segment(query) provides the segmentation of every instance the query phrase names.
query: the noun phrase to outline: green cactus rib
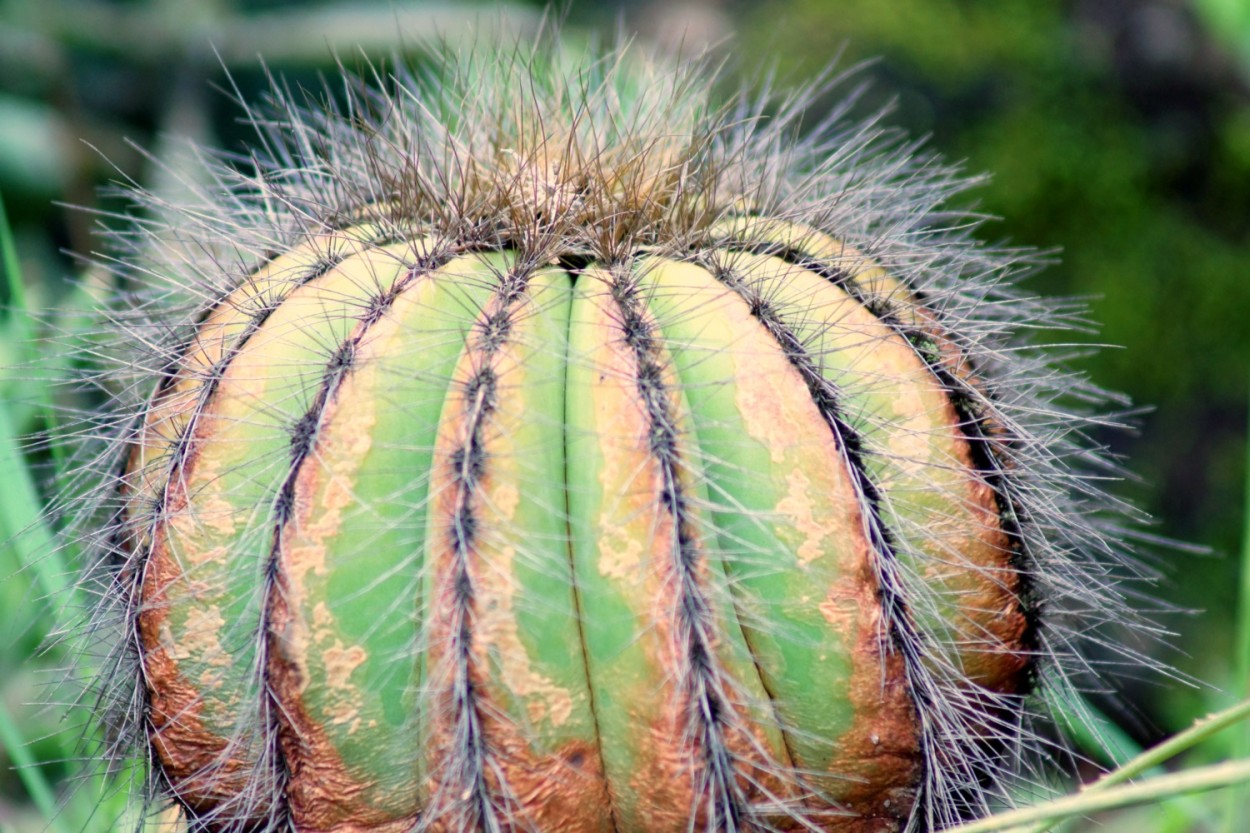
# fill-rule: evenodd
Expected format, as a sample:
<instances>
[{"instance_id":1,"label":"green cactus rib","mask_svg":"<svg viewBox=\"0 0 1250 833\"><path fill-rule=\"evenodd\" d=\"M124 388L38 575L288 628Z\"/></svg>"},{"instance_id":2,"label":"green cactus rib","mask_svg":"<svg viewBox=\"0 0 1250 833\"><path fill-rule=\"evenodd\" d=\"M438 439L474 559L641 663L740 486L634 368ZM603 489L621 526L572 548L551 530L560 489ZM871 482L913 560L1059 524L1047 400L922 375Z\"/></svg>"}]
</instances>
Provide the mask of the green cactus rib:
<instances>
[{"instance_id":1,"label":"green cactus rib","mask_svg":"<svg viewBox=\"0 0 1250 833\"><path fill-rule=\"evenodd\" d=\"M137 613L152 744L172 793L208 831L281 824L298 831L663 831L809 827L845 833L897 831L922 796L936 739L920 707L954 668L970 696L1015 695L1028 668L1019 582L1001 501L979 472L944 380L869 300L885 273L851 293L815 270L762 252L762 235L741 228L712 231L719 244L685 260L640 253L613 263L535 261L510 248L457 254L444 239L398 236L366 223L323 234L269 261L208 313L156 397L131 457L126 487L143 602ZM992 717L964 733L993 735Z\"/></svg>"},{"instance_id":2,"label":"green cactus rib","mask_svg":"<svg viewBox=\"0 0 1250 833\"><path fill-rule=\"evenodd\" d=\"M1003 540L1000 544L1007 552L1008 582L1014 596L1026 601L1019 606L1026 619L1017 650L1025 655L1038 649L1039 623L1034 614L1038 603L1032 581L1034 565L1021 531L1027 519L1010 489L1009 471L1017 465L1012 458L1013 438L992 407L974 363L915 292L858 251L811 227L759 218L740 218L719 223L711 232L732 250L774 256L820 275L847 292L903 338L936 379L954 409L959 430L964 436L974 472L992 492ZM1033 681L1027 676L1016 675L1012 683L1022 694Z\"/></svg>"}]
</instances>

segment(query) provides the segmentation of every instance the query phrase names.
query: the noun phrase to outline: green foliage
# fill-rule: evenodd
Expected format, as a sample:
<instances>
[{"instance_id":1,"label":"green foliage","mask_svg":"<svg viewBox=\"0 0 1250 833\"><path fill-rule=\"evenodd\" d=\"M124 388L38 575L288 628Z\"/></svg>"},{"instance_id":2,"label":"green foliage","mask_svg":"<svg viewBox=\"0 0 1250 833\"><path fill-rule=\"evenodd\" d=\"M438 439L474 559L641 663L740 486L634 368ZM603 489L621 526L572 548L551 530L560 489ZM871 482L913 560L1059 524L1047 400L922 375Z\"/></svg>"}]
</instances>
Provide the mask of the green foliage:
<instances>
[{"instance_id":1,"label":"green foliage","mask_svg":"<svg viewBox=\"0 0 1250 833\"><path fill-rule=\"evenodd\" d=\"M1241 0L1195 0L1194 4L1196 11L1205 17L1212 32L1234 50L1243 62L1250 65L1250 7Z\"/></svg>"}]
</instances>

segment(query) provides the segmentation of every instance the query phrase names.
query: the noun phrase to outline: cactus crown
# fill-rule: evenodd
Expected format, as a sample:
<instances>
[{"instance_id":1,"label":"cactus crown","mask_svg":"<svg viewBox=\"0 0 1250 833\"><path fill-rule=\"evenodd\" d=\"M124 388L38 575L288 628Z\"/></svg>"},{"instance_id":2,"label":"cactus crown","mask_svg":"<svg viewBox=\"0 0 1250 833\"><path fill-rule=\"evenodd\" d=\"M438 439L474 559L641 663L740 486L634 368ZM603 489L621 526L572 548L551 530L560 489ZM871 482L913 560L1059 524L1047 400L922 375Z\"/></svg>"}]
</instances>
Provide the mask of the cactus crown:
<instances>
[{"instance_id":1,"label":"cactus crown","mask_svg":"<svg viewBox=\"0 0 1250 833\"><path fill-rule=\"evenodd\" d=\"M69 529L92 545L84 584L102 600L84 628L109 647L108 674L94 680L118 756L147 755L151 797L177 799L204 830L818 829L868 831L939 829L1002 801L1046 743L1028 727L1049 699L1069 699L1105 624L1137 621L1119 580L1138 576L1121 529L1132 514L1100 494L1095 481L1111 469L1084 436L1106 396L1022 341L1022 332L1077 321L1078 309L1028 296L1013 285L1037 263L1030 252L986 246L970 236L981 220L948 204L974 181L878 124L847 118L854 96L800 139L799 121L822 84L784 98L747 94L718 107L705 73L623 46L591 58L555 46L493 46L458 52L447 47L436 71L346 81L338 103L303 105L278 85L264 110L250 111L261 151L249 161L206 154L185 203L171 206L138 187L131 193L148 215L116 239L124 254L106 264L134 288L111 314L119 335L104 375L114 396L89 429L80 476L91 485ZM350 681L367 651L340 643L313 657L324 613L300 600L319 591L290 555L320 521L317 472L334 469L336 420L389 388L365 389L365 367L398 385L425 373L443 386L425 438L393 442L393 454L427 453L417 493L356 497L382 538L420 516L425 561L406 554L376 580L408 569L418 623L387 661L420 667L417 681L389 683L425 721L412 738L422 773L386 793L409 810L361 809L345 798L389 777L361 775L332 705L318 718L315 679ZM676 751L629 749L653 770L618 775L605 736L611 691L527 701L559 674L549 669L527 688L501 633L485 552L521 550L523 563L543 564L542 534L557 536L556 552L600 549L638 516L601 507L634 495L635 479L609 489L612 449L637 435L639 457L623 459L657 484L641 507L663 517L595 562L594 577L616 575L624 553L672 537L648 590L669 605L597 660L591 600L617 599L578 570L553 580L572 594L586 662L610 664L658 632L653 723L673 737ZM497 467L547 454L523 416L545 407L517 381L526 367L542 386L546 367L589 404L540 419L565 460L546 509L567 531L520 531L490 514L552 486L549 472L521 471L509 492ZM438 339L385 355L376 326L399 318L409 302L447 316L439 336L465 352L430 370ZM846 652L840 705L809 705L786 669L826 650ZM544 749L543 723L597 698L598 743ZM803 597L767 596L783 561L808 583L844 576L827 597ZM231 418L275 449L259 463L223 449ZM240 418L227 412L271 373L301 378ZM771 449L772 469L745 469L744 433ZM756 506L748 487L771 476L791 490ZM639 418L636 428L602 428L612 401ZM516 603L530 617L558 606L542 594ZM217 707L229 712L211 739L199 733ZM846 645L827 647L807 627L826 628ZM213 489L253 464L234 492ZM745 683L735 664L755 662L760 675ZM721 388L739 391L736 411L716 398ZM372 544L348 542L357 565ZM739 354L753 357L745 372L728 369ZM228 542L195 537L226 526ZM577 822L571 806L603 807ZM575 485L582 460L601 464ZM845 710L847 725L820 722Z\"/></svg>"}]
</instances>

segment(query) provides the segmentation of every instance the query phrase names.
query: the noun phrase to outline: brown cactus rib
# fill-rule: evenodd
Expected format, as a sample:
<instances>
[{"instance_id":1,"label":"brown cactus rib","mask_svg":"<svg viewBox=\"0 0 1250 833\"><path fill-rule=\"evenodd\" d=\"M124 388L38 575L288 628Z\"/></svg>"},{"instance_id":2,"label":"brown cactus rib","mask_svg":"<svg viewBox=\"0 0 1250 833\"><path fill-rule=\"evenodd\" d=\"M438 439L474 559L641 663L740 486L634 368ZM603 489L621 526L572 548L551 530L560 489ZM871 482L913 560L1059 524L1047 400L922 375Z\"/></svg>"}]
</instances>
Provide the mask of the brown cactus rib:
<instances>
[{"instance_id":1,"label":"brown cactus rib","mask_svg":"<svg viewBox=\"0 0 1250 833\"><path fill-rule=\"evenodd\" d=\"M277 764L277 782L282 798L277 817L298 830L333 830L349 833L357 830L402 831L411 825L411 820L389 820L384 816L366 811L362 818L350 819L340 811L359 790L316 724L305 716L297 694L304 682L280 643L291 615L287 601L290 591L283 563L287 534L295 518L302 485L307 479L306 464L314 455L322 429L331 416L338 391L355 366L358 351L372 327L380 321L403 292L450 260L452 253L447 247L423 246L436 251L407 266L389 287L381 287L352 329L329 356L315 395L304 414L291 426L291 456L286 474L272 503L273 530L272 541L264 572L263 639L259 665L264 675L266 739L272 746L267 756Z\"/></svg>"},{"instance_id":2,"label":"brown cactus rib","mask_svg":"<svg viewBox=\"0 0 1250 833\"><path fill-rule=\"evenodd\" d=\"M1011 453L1013 438L994 412L991 395L980 377L974 359L961 349L917 290L909 298L901 302L887 296L880 304L879 319L904 338L949 396L971 465L983 486L989 490L995 510L995 524L1004 541L1006 571L997 575L1005 590L1015 599L1018 612L1024 616L1024 628L1009 650L1030 658L1025 672L1012 674L990 688L999 694L1024 696L1035 682L1032 675L1039 637L1038 601L1031 579L1034 566L1024 533L1027 515L1012 495L1012 471L1017 467ZM873 301L853 276L841 285L867 307ZM820 261L814 261L806 268L827 277Z\"/></svg>"},{"instance_id":3,"label":"brown cactus rib","mask_svg":"<svg viewBox=\"0 0 1250 833\"><path fill-rule=\"evenodd\" d=\"M711 831L741 830L749 822L750 808L739 781L730 734L735 733L733 705L724 701L716 656L713 610L700 580L700 567L704 557L689 513L671 401L664 384L664 368L660 360L654 327L647 317L637 280L628 264L611 267L610 294L620 313L620 325L624 342L633 353L637 368L636 386L649 426L650 454L658 466L661 478L660 505L674 531L670 556L676 599L673 633L686 667L682 669L676 682L689 711L685 718L699 757L701 784L695 781L695 806L691 808L691 827Z\"/></svg>"},{"instance_id":4,"label":"brown cactus rib","mask_svg":"<svg viewBox=\"0 0 1250 833\"><path fill-rule=\"evenodd\" d=\"M253 762L242 760L229 743L205 733L197 716L198 692L182 677L161 643L160 632L168 613L163 588L176 581L181 569L160 551L161 530L185 510L188 497L184 483L202 438L201 421L229 367L287 293L314 282L340 264L348 254L330 250L334 241L326 241L327 252L289 279L272 278L263 268L220 301L207 314L179 361L182 368L162 381L130 453L127 482L132 489L125 523L130 529L125 546L132 553L121 581L128 586L137 651L144 670L143 711L152 758L162 761L161 772L171 793L194 813L233 816L240 801L261 799L250 788ZM267 807L258 806L238 809L267 813ZM256 302L272 289L273 294L257 306Z\"/></svg>"},{"instance_id":5,"label":"brown cactus rib","mask_svg":"<svg viewBox=\"0 0 1250 833\"><path fill-rule=\"evenodd\" d=\"M863 440L841 413L838 390L823 374L794 332L787 327L776 309L741 277L712 258L700 257L695 259L748 304L752 316L772 335L805 383L813 401L830 430L860 505L878 588L883 621L881 629L890 641L877 647L887 666L900 664L918 725L916 739L918 761L913 782L922 785L908 798L922 806L927 776L925 769L935 757L937 744L932 724L924 717L931 707L932 688L924 664L923 639L911 618L893 537L882 519L879 490L869 477L863 461ZM911 809L889 806L896 797L885 791L866 789L863 795L849 799L855 811L869 814L864 822L870 825L873 819L896 821ZM872 711L881 704L865 704ZM867 825L864 830L878 829Z\"/></svg>"}]
</instances>

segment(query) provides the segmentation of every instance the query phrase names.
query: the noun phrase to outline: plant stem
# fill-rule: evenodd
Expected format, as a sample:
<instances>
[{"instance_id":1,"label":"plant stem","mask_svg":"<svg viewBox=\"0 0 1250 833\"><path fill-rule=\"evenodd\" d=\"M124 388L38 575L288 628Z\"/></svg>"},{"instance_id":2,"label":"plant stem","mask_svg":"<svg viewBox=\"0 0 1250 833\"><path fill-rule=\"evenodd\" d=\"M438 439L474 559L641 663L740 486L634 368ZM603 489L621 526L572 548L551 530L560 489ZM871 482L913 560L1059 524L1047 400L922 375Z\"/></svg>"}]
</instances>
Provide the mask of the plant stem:
<instances>
[{"instance_id":1,"label":"plant stem","mask_svg":"<svg viewBox=\"0 0 1250 833\"><path fill-rule=\"evenodd\" d=\"M984 820L951 828L947 833L993 833L1040 822L1042 826L1027 828L1027 833L1048 829L1056 822L1070 817L1139 804L1155 803L1172 796L1209 790L1250 781L1250 761L1229 761L1219 764L1197 768L1111 789L1095 790L1100 781L1075 795L1064 797L1036 806L1000 813Z\"/></svg>"},{"instance_id":2,"label":"plant stem","mask_svg":"<svg viewBox=\"0 0 1250 833\"><path fill-rule=\"evenodd\" d=\"M1248 424L1245 460L1245 475L1242 548L1240 562L1240 575L1238 608L1234 626L1236 630L1236 660L1234 664L1234 678L1229 687L1231 693L1238 698L1250 698L1250 424ZM1223 829L1228 833L1238 833L1242 828L1246 808L1250 806L1250 789L1243 785L1231 791L1226 805ZM1235 759L1250 759L1250 724L1245 724L1233 734L1231 745L1231 756Z\"/></svg>"},{"instance_id":3,"label":"plant stem","mask_svg":"<svg viewBox=\"0 0 1250 833\"><path fill-rule=\"evenodd\" d=\"M1141 754L1086 786L1076 795L1061 798L1033 807L1001 813L981 821L951 829L948 833L981 833L1029 824L1034 825L1017 833L1045 833L1061 820L1071 816L1160 799L1167 796L1231 785L1250 780L1250 761L1236 761L1154 778L1128 787L1113 788L1141 775L1223 730L1250 717L1250 700L1245 700L1230 708L1196 721L1193 726ZM1189 776L1205 772L1212 780L1208 782L1198 778L1191 787ZM1241 776L1233 777L1229 772L1240 772Z\"/></svg>"},{"instance_id":4,"label":"plant stem","mask_svg":"<svg viewBox=\"0 0 1250 833\"><path fill-rule=\"evenodd\" d=\"M0 747L7 753L19 778L47 824L46 829L52 833L66 833L53 791L42 771L34 760L19 729L5 703L0 700Z\"/></svg>"}]
</instances>

